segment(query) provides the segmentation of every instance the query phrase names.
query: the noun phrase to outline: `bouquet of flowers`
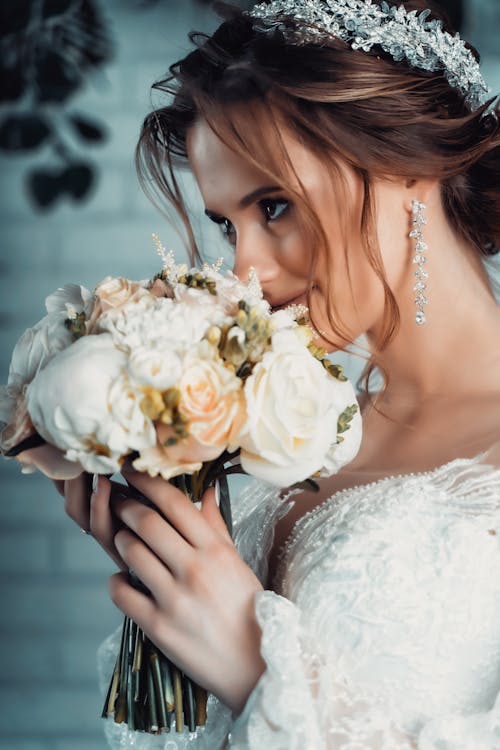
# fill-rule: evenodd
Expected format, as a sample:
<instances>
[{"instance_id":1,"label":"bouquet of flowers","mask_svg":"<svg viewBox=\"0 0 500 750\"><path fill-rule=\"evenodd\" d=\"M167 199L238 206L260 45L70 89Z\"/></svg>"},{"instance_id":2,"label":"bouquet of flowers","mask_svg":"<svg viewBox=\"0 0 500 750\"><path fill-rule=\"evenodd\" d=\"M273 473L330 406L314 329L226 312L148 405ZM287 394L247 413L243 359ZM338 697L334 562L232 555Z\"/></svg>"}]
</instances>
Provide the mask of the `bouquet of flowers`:
<instances>
[{"instance_id":1,"label":"bouquet of flowers","mask_svg":"<svg viewBox=\"0 0 500 750\"><path fill-rule=\"evenodd\" d=\"M18 458L26 472L38 469L54 479L74 478L84 471L112 475L128 459L136 470L171 481L196 502L217 479L221 484L221 513L231 533L231 515L225 475L240 470L280 487L335 473L355 456L361 439L361 420L353 388L342 372L314 342L314 333L302 309L270 311L255 273L246 284L230 273L222 275L219 264L198 269L176 264L157 241L164 268L152 280L136 281L107 276L92 292L76 284L65 285L46 299L47 316L24 333L14 349L7 384L0 392L1 448L4 455ZM205 723L206 693L159 652L135 623L125 618L120 650L102 714L137 729L155 733L169 731L173 714L177 731L182 731L185 721L191 730Z\"/></svg>"}]
</instances>

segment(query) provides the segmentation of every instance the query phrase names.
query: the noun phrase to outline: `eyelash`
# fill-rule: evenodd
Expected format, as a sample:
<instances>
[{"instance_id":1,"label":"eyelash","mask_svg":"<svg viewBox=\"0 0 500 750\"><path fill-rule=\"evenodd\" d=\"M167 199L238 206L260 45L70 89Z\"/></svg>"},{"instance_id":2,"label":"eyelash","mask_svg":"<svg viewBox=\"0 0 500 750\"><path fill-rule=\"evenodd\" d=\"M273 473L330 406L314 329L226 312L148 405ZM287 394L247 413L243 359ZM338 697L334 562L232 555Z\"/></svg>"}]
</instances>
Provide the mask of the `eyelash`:
<instances>
[{"instance_id":1,"label":"eyelash","mask_svg":"<svg viewBox=\"0 0 500 750\"><path fill-rule=\"evenodd\" d=\"M258 202L259 207L263 209L265 221L269 222L276 221L286 213L290 207L290 203L287 199L281 198L271 199L273 198L266 198ZM224 238L228 240L232 244L230 237L235 234L234 228L229 220L224 218L214 218L212 220L219 225ZM274 207L283 206L283 210L274 218L267 216L266 210L272 204Z\"/></svg>"}]
</instances>

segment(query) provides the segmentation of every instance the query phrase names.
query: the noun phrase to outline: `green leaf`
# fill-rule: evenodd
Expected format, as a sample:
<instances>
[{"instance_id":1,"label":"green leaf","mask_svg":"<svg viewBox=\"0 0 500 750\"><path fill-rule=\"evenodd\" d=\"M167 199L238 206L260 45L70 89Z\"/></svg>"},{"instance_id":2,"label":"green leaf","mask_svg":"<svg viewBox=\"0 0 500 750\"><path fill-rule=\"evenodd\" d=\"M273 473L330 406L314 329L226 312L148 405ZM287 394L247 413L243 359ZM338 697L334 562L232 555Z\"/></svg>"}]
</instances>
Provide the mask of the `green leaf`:
<instances>
[{"instance_id":1,"label":"green leaf","mask_svg":"<svg viewBox=\"0 0 500 750\"><path fill-rule=\"evenodd\" d=\"M337 434L339 435L345 432L350 428L353 417L357 413L359 408L357 403L347 407L340 415L338 418L337 427ZM340 440L337 442L341 442Z\"/></svg>"}]
</instances>

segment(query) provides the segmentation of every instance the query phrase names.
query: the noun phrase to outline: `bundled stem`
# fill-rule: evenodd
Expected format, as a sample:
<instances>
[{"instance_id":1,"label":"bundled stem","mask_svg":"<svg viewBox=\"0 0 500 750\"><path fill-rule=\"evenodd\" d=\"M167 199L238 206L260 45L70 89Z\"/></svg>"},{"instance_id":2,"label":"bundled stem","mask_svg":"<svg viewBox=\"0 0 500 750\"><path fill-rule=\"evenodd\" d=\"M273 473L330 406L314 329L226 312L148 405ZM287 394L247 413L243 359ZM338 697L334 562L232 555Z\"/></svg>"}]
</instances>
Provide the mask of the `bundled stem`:
<instances>
[{"instance_id":1,"label":"bundled stem","mask_svg":"<svg viewBox=\"0 0 500 750\"><path fill-rule=\"evenodd\" d=\"M174 717L176 732L183 733L185 725L191 733L206 723L207 691L189 678L153 644L139 626L129 618L125 616L119 650L102 712L102 718L112 717L116 723L126 723L130 729L155 734L170 733ZM232 522L229 493L226 473L232 473L232 469L224 470L224 463L231 459L233 454L225 454L218 461L204 465L197 475L183 475L175 478L174 484L193 501L200 500L205 489L216 481L219 483L220 511L229 531L232 536ZM148 590L133 572L129 570L129 582L148 595ZM151 507L151 502L146 498L134 493L135 498Z\"/></svg>"}]
</instances>

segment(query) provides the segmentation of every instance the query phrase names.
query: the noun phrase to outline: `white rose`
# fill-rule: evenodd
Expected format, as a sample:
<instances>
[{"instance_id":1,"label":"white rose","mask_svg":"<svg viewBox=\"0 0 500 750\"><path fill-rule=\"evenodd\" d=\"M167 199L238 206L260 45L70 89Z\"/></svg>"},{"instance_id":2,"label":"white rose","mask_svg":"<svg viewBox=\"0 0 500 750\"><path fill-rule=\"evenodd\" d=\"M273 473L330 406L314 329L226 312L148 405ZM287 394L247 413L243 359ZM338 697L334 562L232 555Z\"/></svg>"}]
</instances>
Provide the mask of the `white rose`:
<instances>
[{"instance_id":1,"label":"white rose","mask_svg":"<svg viewBox=\"0 0 500 750\"><path fill-rule=\"evenodd\" d=\"M111 336L103 334L98 336L87 336L81 338L47 364L38 374L27 390L27 405L35 428L44 439L65 451L65 456L69 461L78 462L89 472L110 473L119 470L121 458L129 452L155 443L156 437L152 423L139 410L139 392L127 383L124 372L127 360L126 355L114 347Z\"/></svg>"},{"instance_id":2,"label":"white rose","mask_svg":"<svg viewBox=\"0 0 500 750\"><path fill-rule=\"evenodd\" d=\"M328 374L323 366L300 342L293 330L289 331L284 330L273 336L273 350L266 353L245 384L248 420L246 430L240 441L242 466L248 473L278 486L287 486L310 477L323 467L331 449L337 443L337 419L349 403L355 403L354 391Z\"/></svg>"},{"instance_id":3,"label":"white rose","mask_svg":"<svg viewBox=\"0 0 500 750\"><path fill-rule=\"evenodd\" d=\"M362 419L359 407L353 417L348 430L340 435L341 441L332 445L326 456L322 467L319 473L320 477L330 476L334 475L344 466L351 462L357 454L360 447L362 436ZM336 389L338 400L338 404L339 416L346 407L357 403L354 389L350 381L341 381L335 380Z\"/></svg>"}]
</instances>

